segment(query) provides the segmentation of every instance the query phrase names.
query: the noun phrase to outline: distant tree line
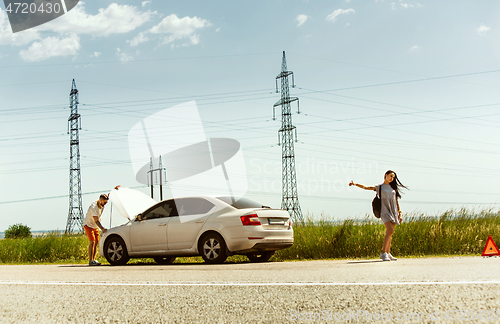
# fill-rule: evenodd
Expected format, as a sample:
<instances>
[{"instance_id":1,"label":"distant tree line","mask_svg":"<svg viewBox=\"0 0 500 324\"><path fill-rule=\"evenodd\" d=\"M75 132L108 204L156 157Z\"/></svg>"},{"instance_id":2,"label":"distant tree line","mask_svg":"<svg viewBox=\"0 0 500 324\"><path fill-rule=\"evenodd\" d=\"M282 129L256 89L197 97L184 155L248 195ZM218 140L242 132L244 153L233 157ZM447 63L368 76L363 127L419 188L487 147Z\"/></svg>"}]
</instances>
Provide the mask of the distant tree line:
<instances>
[{"instance_id":1,"label":"distant tree line","mask_svg":"<svg viewBox=\"0 0 500 324\"><path fill-rule=\"evenodd\" d=\"M25 238L32 237L31 230L31 228L25 225L19 224L16 224L12 225L6 230L4 234L6 239L13 238Z\"/></svg>"}]
</instances>

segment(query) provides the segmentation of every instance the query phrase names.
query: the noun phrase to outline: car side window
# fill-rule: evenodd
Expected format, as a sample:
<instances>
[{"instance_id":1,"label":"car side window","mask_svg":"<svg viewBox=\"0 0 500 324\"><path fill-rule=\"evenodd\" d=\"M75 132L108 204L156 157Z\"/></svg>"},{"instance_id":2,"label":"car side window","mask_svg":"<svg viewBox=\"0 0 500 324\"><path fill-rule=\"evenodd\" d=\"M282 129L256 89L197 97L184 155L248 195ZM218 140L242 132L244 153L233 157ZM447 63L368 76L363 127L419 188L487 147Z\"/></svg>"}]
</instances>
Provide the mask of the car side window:
<instances>
[{"instance_id":1,"label":"car side window","mask_svg":"<svg viewBox=\"0 0 500 324\"><path fill-rule=\"evenodd\" d=\"M160 218L168 217L177 215L177 211L173 202L173 200L169 201L167 201L163 203L157 207L143 215L142 219L144 220Z\"/></svg>"},{"instance_id":2,"label":"car side window","mask_svg":"<svg viewBox=\"0 0 500 324\"><path fill-rule=\"evenodd\" d=\"M168 217L178 216L178 214L175 201L174 199L170 199L172 200L168 200L162 205L164 210Z\"/></svg>"},{"instance_id":3,"label":"car side window","mask_svg":"<svg viewBox=\"0 0 500 324\"><path fill-rule=\"evenodd\" d=\"M182 199L176 199L175 202L178 212L179 216L190 215L194 215L205 214L209 212L215 205L207 200L202 198L186 198Z\"/></svg>"}]
</instances>

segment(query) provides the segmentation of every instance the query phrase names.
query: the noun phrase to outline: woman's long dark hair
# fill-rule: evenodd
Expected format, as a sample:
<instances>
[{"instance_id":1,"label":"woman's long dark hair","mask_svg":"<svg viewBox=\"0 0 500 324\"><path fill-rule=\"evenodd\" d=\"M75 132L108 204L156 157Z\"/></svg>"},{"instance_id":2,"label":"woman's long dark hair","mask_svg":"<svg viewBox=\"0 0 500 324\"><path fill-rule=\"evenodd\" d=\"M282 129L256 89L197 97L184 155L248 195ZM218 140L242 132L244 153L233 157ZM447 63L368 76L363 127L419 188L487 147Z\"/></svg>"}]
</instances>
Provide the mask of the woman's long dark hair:
<instances>
[{"instance_id":1,"label":"woman's long dark hair","mask_svg":"<svg viewBox=\"0 0 500 324\"><path fill-rule=\"evenodd\" d=\"M390 170L389 170L384 174L386 175L390 175L388 174L394 173L394 179L390 184L390 185L396 192L396 196L397 198L401 198L400 187L409 190L407 187L402 184L398 178L396 173L394 171Z\"/></svg>"}]
</instances>

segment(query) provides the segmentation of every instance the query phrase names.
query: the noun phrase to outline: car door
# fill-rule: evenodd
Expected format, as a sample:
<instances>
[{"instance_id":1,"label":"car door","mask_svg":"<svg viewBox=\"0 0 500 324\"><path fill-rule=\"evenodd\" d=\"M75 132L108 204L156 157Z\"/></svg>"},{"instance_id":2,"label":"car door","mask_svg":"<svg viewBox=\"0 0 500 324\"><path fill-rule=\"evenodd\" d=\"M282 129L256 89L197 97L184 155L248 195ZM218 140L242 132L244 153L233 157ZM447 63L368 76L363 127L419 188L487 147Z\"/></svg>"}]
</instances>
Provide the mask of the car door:
<instances>
[{"instance_id":1,"label":"car door","mask_svg":"<svg viewBox=\"0 0 500 324\"><path fill-rule=\"evenodd\" d=\"M167 230L167 226L170 219L169 209L167 204L165 202L161 202L143 213L141 216L132 223L130 231L131 245L131 251L136 252L164 251L168 249Z\"/></svg>"},{"instance_id":2,"label":"car door","mask_svg":"<svg viewBox=\"0 0 500 324\"><path fill-rule=\"evenodd\" d=\"M184 198L180 199L175 199L175 204L178 214L176 217L170 217L170 220L167 231L168 245L168 250L175 250L190 249L195 244L195 240L202 227L208 218L215 209L215 205L209 201L203 198Z\"/></svg>"}]
</instances>

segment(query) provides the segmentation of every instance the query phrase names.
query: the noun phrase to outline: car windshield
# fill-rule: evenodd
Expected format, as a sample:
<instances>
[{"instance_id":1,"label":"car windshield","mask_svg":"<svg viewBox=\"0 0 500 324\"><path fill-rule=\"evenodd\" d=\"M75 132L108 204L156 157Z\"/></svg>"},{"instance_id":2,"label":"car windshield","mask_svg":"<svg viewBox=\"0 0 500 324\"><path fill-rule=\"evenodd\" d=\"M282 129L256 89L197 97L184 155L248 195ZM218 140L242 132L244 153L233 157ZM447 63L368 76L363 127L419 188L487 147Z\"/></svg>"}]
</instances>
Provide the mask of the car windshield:
<instances>
[{"instance_id":1,"label":"car windshield","mask_svg":"<svg viewBox=\"0 0 500 324\"><path fill-rule=\"evenodd\" d=\"M260 208L267 207L254 201L245 198L241 198L228 196L225 196L221 197L215 197L218 199L232 206L237 209L254 208Z\"/></svg>"}]
</instances>

